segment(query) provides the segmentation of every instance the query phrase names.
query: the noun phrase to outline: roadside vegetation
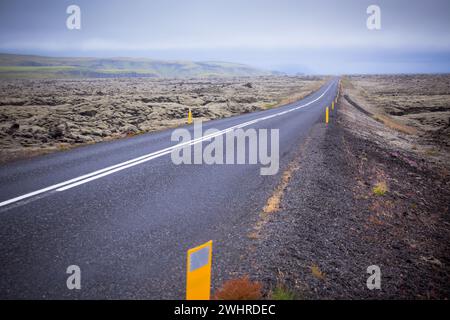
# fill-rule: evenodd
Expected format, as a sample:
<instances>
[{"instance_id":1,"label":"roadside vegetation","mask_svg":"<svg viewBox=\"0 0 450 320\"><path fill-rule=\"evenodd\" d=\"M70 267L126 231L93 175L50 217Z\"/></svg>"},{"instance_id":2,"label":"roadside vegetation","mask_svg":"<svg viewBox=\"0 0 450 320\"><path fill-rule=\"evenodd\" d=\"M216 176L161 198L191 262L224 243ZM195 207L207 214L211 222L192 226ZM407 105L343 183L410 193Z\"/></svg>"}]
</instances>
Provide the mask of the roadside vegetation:
<instances>
[{"instance_id":1,"label":"roadside vegetation","mask_svg":"<svg viewBox=\"0 0 450 320\"><path fill-rule=\"evenodd\" d=\"M258 300L262 299L262 283L255 281L251 281L248 276L242 276L244 277L229 280L224 283L221 288L219 288L213 296L213 300Z\"/></svg>"},{"instance_id":2,"label":"roadside vegetation","mask_svg":"<svg viewBox=\"0 0 450 320\"><path fill-rule=\"evenodd\" d=\"M374 187L373 188L373 193L377 196L384 196L388 190L388 189L387 185L385 181L381 181L381 182L376 183Z\"/></svg>"}]
</instances>

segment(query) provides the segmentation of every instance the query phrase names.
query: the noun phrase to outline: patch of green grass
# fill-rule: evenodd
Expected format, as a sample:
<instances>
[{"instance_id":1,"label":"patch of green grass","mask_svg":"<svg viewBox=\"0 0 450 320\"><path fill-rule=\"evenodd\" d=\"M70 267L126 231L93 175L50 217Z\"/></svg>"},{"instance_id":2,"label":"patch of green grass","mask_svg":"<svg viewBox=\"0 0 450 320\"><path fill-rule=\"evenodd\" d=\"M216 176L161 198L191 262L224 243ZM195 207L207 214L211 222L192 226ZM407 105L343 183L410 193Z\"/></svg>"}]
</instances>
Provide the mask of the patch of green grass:
<instances>
[{"instance_id":1,"label":"patch of green grass","mask_svg":"<svg viewBox=\"0 0 450 320\"><path fill-rule=\"evenodd\" d=\"M296 294L283 286L278 286L272 291L271 295L271 299L274 300L295 300L296 298Z\"/></svg>"},{"instance_id":2,"label":"patch of green grass","mask_svg":"<svg viewBox=\"0 0 450 320\"><path fill-rule=\"evenodd\" d=\"M372 190L375 195L378 196L384 196L388 190L388 188L386 182L382 181L377 183Z\"/></svg>"},{"instance_id":3,"label":"patch of green grass","mask_svg":"<svg viewBox=\"0 0 450 320\"><path fill-rule=\"evenodd\" d=\"M76 69L75 67L71 66L0 66L0 72L53 72L66 71Z\"/></svg>"},{"instance_id":4,"label":"patch of green grass","mask_svg":"<svg viewBox=\"0 0 450 320\"><path fill-rule=\"evenodd\" d=\"M152 71L150 70L136 69L99 69L94 71L101 74L133 74L131 73L138 74L146 75L149 74L153 74L157 75Z\"/></svg>"},{"instance_id":5,"label":"patch of green grass","mask_svg":"<svg viewBox=\"0 0 450 320\"><path fill-rule=\"evenodd\" d=\"M50 78L64 78L71 77L70 73L78 69L72 66L0 66L0 78L8 79L11 78L27 79L28 78L32 79L37 78L47 79Z\"/></svg>"}]
</instances>

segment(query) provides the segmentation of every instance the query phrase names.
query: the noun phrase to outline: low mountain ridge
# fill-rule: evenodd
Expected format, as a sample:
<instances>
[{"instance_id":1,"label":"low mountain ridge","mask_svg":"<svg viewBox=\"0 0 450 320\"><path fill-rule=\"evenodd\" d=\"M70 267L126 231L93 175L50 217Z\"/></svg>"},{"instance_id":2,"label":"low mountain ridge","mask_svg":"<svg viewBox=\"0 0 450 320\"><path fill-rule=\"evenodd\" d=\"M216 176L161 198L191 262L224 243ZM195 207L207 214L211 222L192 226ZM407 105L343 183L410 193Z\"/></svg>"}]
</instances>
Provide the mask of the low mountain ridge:
<instances>
[{"instance_id":1,"label":"low mountain ridge","mask_svg":"<svg viewBox=\"0 0 450 320\"><path fill-rule=\"evenodd\" d=\"M124 77L151 77L155 78L200 77L210 77L257 76L278 75L281 73L258 69L247 65L227 62L205 61L206 62L157 60L144 58L128 58L124 57L110 58L68 57L51 57L32 55L0 54L0 78L101 78Z\"/></svg>"}]
</instances>

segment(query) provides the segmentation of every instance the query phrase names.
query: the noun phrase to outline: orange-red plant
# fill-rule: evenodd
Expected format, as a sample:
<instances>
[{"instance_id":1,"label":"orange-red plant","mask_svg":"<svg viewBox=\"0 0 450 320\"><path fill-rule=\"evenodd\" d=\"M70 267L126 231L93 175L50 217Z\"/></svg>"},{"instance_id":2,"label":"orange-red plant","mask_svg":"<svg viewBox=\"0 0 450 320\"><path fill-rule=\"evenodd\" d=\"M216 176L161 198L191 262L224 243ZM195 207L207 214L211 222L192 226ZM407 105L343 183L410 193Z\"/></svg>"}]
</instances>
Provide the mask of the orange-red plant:
<instances>
[{"instance_id":1,"label":"orange-red plant","mask_svg":"<svg viewBox=\"0 0 450 320\"><path fill-rule=\"evenodd\" d=\"M258 300L262 298L262 284L259 282L251 281L247 275L243 277L226 281L220 289L219 288L212 299L219 300Z\"/></svg>"}]
</instances>

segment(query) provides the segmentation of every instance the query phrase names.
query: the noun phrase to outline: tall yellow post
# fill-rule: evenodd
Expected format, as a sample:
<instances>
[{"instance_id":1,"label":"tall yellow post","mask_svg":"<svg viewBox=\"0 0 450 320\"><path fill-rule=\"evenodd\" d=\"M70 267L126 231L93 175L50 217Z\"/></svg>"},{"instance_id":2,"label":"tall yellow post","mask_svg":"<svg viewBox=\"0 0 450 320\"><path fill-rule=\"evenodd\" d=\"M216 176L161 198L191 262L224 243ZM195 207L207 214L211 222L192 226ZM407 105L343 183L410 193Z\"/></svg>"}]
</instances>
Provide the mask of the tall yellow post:
<instances>
[{"instance_id":1,"label":"tall yellow post","mask_svg":"<svg viewBox=\"0 0 450 320\"><path fill-rule=\"evenodd\" d=\"M329 122L329 107L326 107L326 124L330 123Z\"/></svg>"},{"instance_id":2,"label":"tall yellow post","mask_svg":"<svg viewBox=\"0 0 450 320\"><path fill-rule=\"evenodd\" d=\"M188 119L187 123L190 124L194 121L193 120L191 108L189 108L188 115Z\"/></svg>"},{"instance_id":3,"label":"tall yellow post","mask_svg":"<svg viewBox=\"0 0 450 320\"><path fill-rule=\"evenodd\" d=\"M187 253L187 262L186 285L186 300L210 300L211 280L212 250L212 241L208 241L207 243L191 249Z\"/></svg>"},{"instance_id":4,"label":"tall yellow post","mask_svg":"<svg viewBox=\"0 0 450 320\"><path fill-rule=\"evenodd\" d=\"M334 107L335 103L333 100L332 105L332 109L331 107L332 111L334 111Z\"/></svg>"}]
</instances>

